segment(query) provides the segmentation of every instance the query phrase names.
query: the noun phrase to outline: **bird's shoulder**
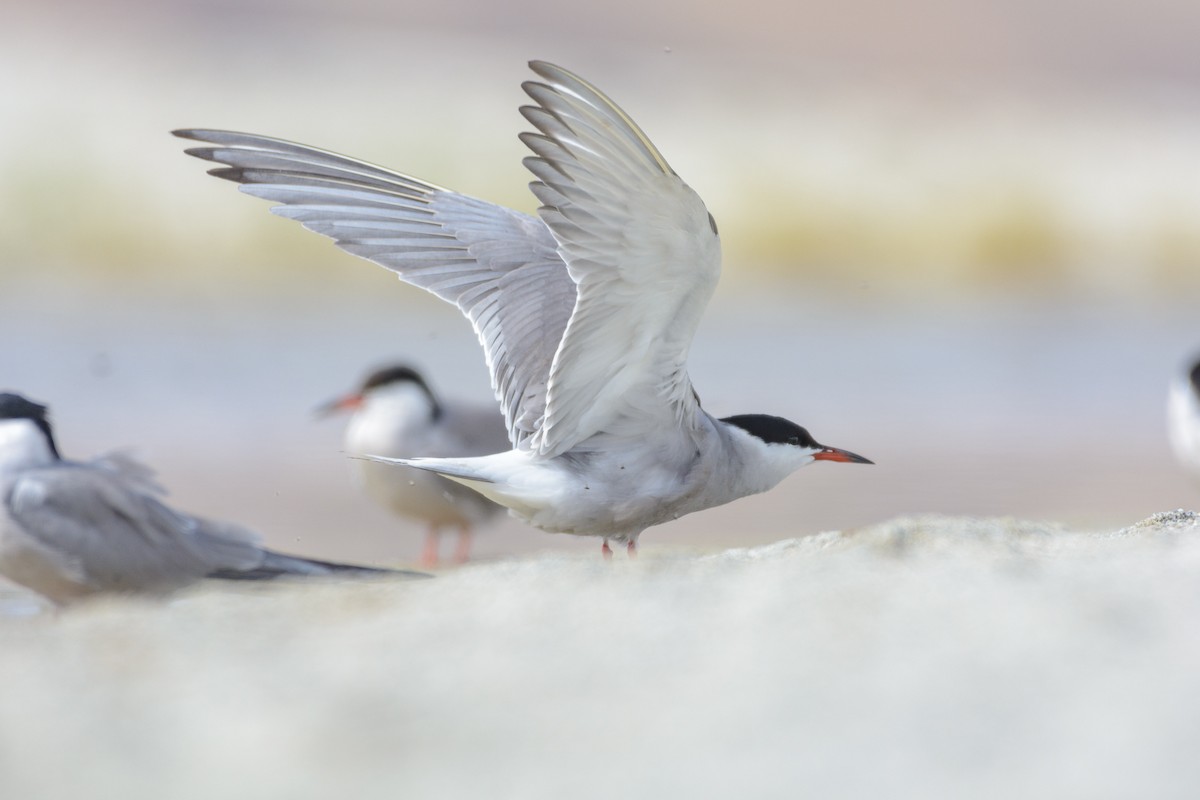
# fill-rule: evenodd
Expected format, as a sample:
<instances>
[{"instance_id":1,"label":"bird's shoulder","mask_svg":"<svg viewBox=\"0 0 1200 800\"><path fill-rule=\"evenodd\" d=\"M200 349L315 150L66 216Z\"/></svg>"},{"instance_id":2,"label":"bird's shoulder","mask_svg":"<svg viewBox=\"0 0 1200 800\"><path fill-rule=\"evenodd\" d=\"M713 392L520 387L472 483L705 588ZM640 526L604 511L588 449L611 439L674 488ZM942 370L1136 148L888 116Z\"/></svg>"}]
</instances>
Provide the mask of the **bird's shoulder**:
<instances>
[{"instance_id":1,"label":"bird's shoulder","mask_svg":"<svg viewBox=\"0 0 1200 800\"><path fill-rule=\"evenodd\" d=\"M61 544L69 540L76 543L97 538L101 529L110 535L157 539L165 535L186 534L191 526L189 518L170 509L156 497L162 490L147 482L145 472L129 473L129 465L100 460L100 463L65 461L24 471L12 481L5 499L9 514L33 536L51 538Z\"/></svg>"},{"instance_id":2,"label":"bird's shoulder","mask_svg":"<svg viewBox=\"0 0 1200 800\"><path fill-rule=\"evenodd\" d=\"M450 439L447 443L452 445L463 454L490 454L510 449L511 444L503 416L495 405L475 404L460 402L444 403L444 425L439 426L444 435Z\"/></svg>"}]
</instances>

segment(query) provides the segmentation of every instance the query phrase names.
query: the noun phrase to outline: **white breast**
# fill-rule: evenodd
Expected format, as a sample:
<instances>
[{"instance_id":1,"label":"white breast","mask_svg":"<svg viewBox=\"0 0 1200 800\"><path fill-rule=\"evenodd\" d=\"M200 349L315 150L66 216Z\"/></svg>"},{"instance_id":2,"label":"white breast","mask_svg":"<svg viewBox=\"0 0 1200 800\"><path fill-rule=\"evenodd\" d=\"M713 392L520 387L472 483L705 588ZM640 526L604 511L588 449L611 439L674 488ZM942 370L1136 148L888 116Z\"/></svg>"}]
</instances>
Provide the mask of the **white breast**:
<instances>
[{"instance_id":1,"label":"white breast","mask_svg":"<svg viewBox=\"0 0 1200 800\"><path fill-rule=\"evenodd\" d=\"M1168 430L1170 443L1180 463L1200 480L1200 399L1187 379L1181 379L1172 385L1168 401Z\"/></svg>"},{"instance_id":2,"label":"white breast","mask_svg":"<svg viewBox=\"0 0 1200 800\"><path fill-rule=\"evenodd\" d=\"M30 468L52 463L55 459L44 434L35 423L27 419L0 419L0 471Z\"/></svg>"}]
</instances>

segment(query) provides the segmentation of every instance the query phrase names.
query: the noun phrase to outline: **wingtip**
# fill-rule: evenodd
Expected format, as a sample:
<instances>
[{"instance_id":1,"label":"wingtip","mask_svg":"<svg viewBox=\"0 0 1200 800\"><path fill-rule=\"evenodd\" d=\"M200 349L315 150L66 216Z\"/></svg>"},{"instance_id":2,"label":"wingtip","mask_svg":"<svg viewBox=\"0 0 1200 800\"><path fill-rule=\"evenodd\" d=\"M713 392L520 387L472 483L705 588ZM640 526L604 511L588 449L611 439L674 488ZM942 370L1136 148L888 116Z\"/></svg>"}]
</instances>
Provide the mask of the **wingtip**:
<instances>
[{"instance_id":1,"label":"wingtip","mask_svg":"<svg viewBox=\"0 0 1200 800\"><path fill-rule=\"evenodd\" d=\"M211 161L215 160L213 148L209 147L189 147L184 150L184 154L194 157ZM192 137L180 137L183 138L194 138Z\"/></svg>"},{"instance_id":2,"label":"wingtip","mask_svg":"<svg viewBox=\"0 0 1200 800\"><path fill-rule=\"evenodd\" d=\"M285 140L277 140L266 137L243 133L227 129L211 128L178 128L169 132L173 135L180 138L208 143L215 145L239 145L243 139L277 142L281 142Z\"/></svg>"},{"instance_id":3,"label":"wingtip","mask_svg":"<svg viewBox=\"0 0 1200 800\"><path fill-rule=\"evenodd\" d=\"M551 108L555 103L551 96L570 97L589 105L603 109L627 129L663 173L670 175L677 175L649 138L626 112L594 84L569 70L548 62L535 60L529 62L530 69L548 83L529 81L522 82L522 89L542 108L554 114Z\"/></svg>"},{"instance_id":4,"label":"wingtip","mask_svg":"<svg viewBox=\"0 0 1200 800\"><path fill-rule=\"evenodd\" d=\"M556 82L561 81L564 77L579 81L583 80L573 73L566 69L553 63L542 60L532 60L528 62L529 69L543 79Z\"/></svg>"},{"instance_id":5,"label":"wingtip","mask_svg":"<svg viewBox=\"0 0 1200 800\"><path fill-rule=\"evenodd\" d=\"M248 182L244 178L246 172L243 168L226 166L214 168L207 170L207 174L217 178L237 183L243 184ZM205 156L197 156L202 158Z\"/></svg>"}]
</instances>

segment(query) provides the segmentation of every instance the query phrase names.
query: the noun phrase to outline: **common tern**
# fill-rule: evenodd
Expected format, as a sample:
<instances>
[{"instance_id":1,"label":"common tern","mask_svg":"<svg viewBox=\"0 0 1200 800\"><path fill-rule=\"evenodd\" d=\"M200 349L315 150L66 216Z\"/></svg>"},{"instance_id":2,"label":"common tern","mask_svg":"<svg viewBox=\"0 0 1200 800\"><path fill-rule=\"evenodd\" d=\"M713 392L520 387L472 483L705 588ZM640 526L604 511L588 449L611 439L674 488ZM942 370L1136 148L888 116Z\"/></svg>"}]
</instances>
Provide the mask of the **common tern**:
<instances>
[{"instance_id":1,"label":"common tern","mask_svg":"<svg viewBox=\"0 0 1200 800\"><path fill-rule=\"evenodd\" d=\"M1169 440L1179 462L1196 478L1200 480L1200 360L1197 360L1188 372L1178 377L1171 385L1168 402L1168 424Z\"/></svg>"},{"instance_id":2,"label":"common tern","mask_svg":"<svg viewBox=\"0 0 1200 800\"><path fill-rule=\"evenodd\" d=\"M253 533L236 525L193 517L170 508L159 499L164 491L153 482L151 470L120 453L85 462L62 459L44 406L15 393L0 393L0 574L61 605L100 593L165 594L207 577L229 579L263 579L287 575L382 574L389 571L300 558L266 550L258 544Z\"/></svg>"},{"instance_id":3,"label":"common tern","mask_svg":"<svg viewBox=\"0 0 1200 800\"><path fill-rule=\"evenodd\" d=\"M793 471L815 461L872 463L859 455L820 444L802 427L781 417L755 414L717 418L704 411L685 366L694 332L718 281L721 260L718 226L698 195L684 183L630 116L590 83L560 67L536 60L528 65L540 79L522 85L534 103L519 110L537 130L519 136L534 154L523 161L536 179L529 186L541 204L536 218L370 164L307 146L259 135L206 129L176 130L175 135L205 143L186 152L221 165L209 174L241 184L241 191L276 203L272 211L332 238L343 250L369 259L460 308L480 339L513 448L501 454L469 458L379 458L385 462L432 471L470 487L542 530L601 537L606 557L610 540L626 542L631 555L644 528L772 488Z\"/></svg>"},{"instance_id":4,"label":"common tern","mask_svg":"<svg viewBox=\"0 0 1200 800\"><path fill-rule=\"evenodd\" d=\"M356 390L317 409L322 416L347 411L352 413L345 433L345 450L351 454L402 457L415 455L445 457L481 456L508 450L510 445L503 418L496 406L485 407L444 400L436 396L422 375L407 365L396 364L372 371ZM493 518L503 508L469 488L428 471L360 458L354 460L362 487L373 500L395 514L429 523L421 564L434 567L439 559L439 533L444 526L455 526L460 533L454 560L464 563L469 557L472 528Z\"/></svg>"}]
</instances>

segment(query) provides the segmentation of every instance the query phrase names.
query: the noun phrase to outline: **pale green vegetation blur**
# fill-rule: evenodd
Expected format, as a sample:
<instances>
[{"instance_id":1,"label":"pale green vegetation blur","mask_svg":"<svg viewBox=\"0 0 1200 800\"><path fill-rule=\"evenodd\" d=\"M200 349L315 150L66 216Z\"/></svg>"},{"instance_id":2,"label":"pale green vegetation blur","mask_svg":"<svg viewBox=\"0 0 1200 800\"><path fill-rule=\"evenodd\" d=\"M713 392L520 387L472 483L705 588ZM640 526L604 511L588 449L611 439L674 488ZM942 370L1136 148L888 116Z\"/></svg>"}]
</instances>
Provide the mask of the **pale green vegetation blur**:
<instances>
[{"instance_id":1,"label":"pale green vegetation blur","mask_svg":"<svg viewBox=\"0 0 1200 800\"><path fill-rule=\"evenodd\" d=\"M1087 155L1072 154L1070 132L1030 117L999 147L971 137L987 134L980 125L946 133L947 119L930 118L928 131L909 128L891 141L885 120L854 142L833 149L829 142L848 122L811 115L798 123L785 108L777 124L816 138L791 140L740 130L738 118L699 119L706 136L689 139L686 119L675 119L671 130L650 133L675 167L704 197L721 225L727 282L819 280L836 285L980 288L995 286L1166 290L1200 284L1200 171L1194 155L1170 152L1173 130L1141 130L1151 146L1125 154L1120 137L1111 137ZM234 286L290 280L319 286L353 278L354 267L331 244L267 214L267 205L208 177L164 131L155 131L158 162L174 149L179 163L166 170L139 169L134 155L92 147L78 130L52 148L27 147L0 156L0 202L8 233L0 239L0 257L9 275L45 271L156 282L219 279ZM402 146L381 130L361 140L355 155L531 213L535 207L513 138L522 125L514 113L479 130L482 140L464 151L464 133L440 138L437 130L409 131ZM1088 185L1118 164L1105 197ZM145 141L147 132L129 130L130 141Z\"/></svg>"},{"instance_id":2,"label":"pale green vegetation blur","mask_svg":"<svg viewBox=\"0 0 1200 800\"><path fill-rule=\"evenodd\" d=\"M526 57L550 58L586 75L637 119L678 173L700 193L721 225L726 284L817 281L831 288L1090 290L1110 293L1175 291L1200 284L1200 106L1132 86L1082 81L1105 90L981 91L974 87L942 96L908 84L852 80L779 42L773 57L793 70L786 77L693 45L674 51L616 40L588 43L572 61L552 26L529 42L443 30L442 40L420 30L361 22L334 29L340 14L298 18L274 38L232 38L217 19L184 53L177 28L192 25L166 16L140 33L109 27L101 37L48 16L24 34L0 38L1 73L22 76L0 106L0 261L4 274L126 280L132 285L221 281L225 287L354 283L363 269L327 242L267 214L267 205L207 176L167 132L174 127L211 125L288 138L351 155L526 212L535 211L516 133L529 127L517 113ZM894 40L857 24L833 63L848 63ZM1071 25L1045 47L1080 41L1082 56L1103 63L1105 51ZM951 28L919 28L945 47L959 40ZM728 34L752 51L759 27ZM941 64L966 64L970 54L938 51ZM1021 59L997 49L996 62L1016 69ZM954 22L966 31L979 28L970 14ZM640 26L650 20L621 5ZM1123 31L1119 18L1103 30Z\"/></svg>"}]
</instances>

